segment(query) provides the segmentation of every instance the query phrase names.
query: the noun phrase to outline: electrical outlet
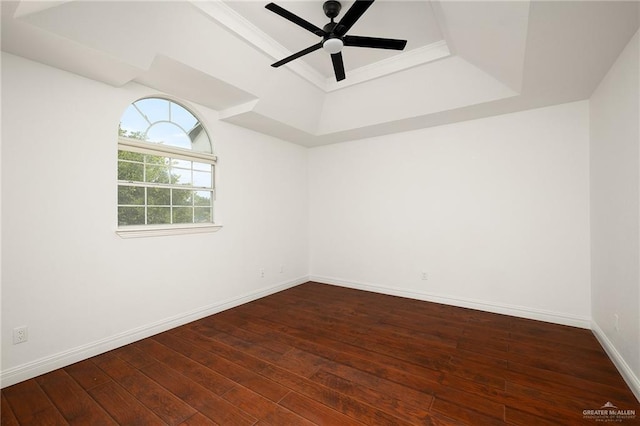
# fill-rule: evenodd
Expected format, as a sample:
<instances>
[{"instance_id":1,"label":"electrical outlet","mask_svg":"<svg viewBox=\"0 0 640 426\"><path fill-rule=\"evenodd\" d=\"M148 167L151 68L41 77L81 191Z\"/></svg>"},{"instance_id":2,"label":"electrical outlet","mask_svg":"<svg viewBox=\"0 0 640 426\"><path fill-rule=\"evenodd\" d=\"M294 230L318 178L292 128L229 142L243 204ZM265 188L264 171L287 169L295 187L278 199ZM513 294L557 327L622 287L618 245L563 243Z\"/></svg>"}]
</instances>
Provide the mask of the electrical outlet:
<instances>
[{"instance_id":1,"label":"electrical outlet","mask_svg":"<svg viewBox=\"0 0 640 426\"><path fill-rule=\"evenodd\" d=\"M614 328L616 332L619 332L620 328L619 321L619 315L617 314L615 314L613 315L614 319Z\"/></svg>"},{"instance_id":2,"label":"electrical outlet","mask_svg":"<svg viewBox=\"0 0 640 426\"><path fill-rule=\"evenodd\" d=\"M281 265L279 271L280 273L284 273L285 269L285 266L283 265Z\"/></svg>"},{"instance_id":3,"label":"electrical outlet","mask_svg":"<svg viewBox=\"0 0 640 426\"><path fill-rule=\"evenodd\" d=\"M26 326L20 326L22 327L17 327L13 329L13 343L14 345L28 341L28 327Z\"/></svg>"},{"instance_id":4,"label":"electrical outlet","mask_svg":"<svg viewBox=\"0 0 640 426\"><path fill-rule=\"evenodd\" d=\"M264 278L265 276L265 272L264 268L260 268L259 273L261 278Z\"/></svg>"},{"instance_id":5,"label":"electrical outlet","mask_svg":"<svg viewBox=\"0 0 640 426\"><path fill-rule=\"evenodd\" d=\"M428 278L428 273L426 272L422 272L421 275L421 279L423 280L427 280Z\"/></svg>"}]
</instances>

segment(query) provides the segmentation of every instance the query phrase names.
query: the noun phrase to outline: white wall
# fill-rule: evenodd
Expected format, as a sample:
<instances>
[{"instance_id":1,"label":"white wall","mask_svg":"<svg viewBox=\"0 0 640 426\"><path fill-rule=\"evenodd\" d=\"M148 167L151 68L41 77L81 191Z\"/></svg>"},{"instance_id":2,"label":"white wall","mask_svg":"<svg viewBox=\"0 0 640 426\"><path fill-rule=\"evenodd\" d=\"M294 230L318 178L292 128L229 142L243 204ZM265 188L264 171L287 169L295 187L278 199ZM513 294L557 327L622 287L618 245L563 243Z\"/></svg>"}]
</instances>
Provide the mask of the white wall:
<instances>
[{"instance_id":1,"label":"white wall","mask_svg":"<svg viewBox=\"0 0 640 426\"><path fill-rule=\"evenodd\" d=\"M116 161L118 120L127 106L140 97L158 94L134 83L119 89L7 54L2 55L2 371L3 386L144 336L280 288L303 282L308 272L307 173L307 149L218 121L216 111L190 104L210 132L219 161L215 220L225 226L217 233L121 240L116 234ZM10 342L13 327L28 325L29 341L15 346ZM259 278L258 269L265 268L265 278Z\"/></svg>"},{"instance_id":2,"label":"white wall","mask_svg":"<svg viewBox=\"0 0 640 426\"><path fill-rule=\"evenodd\" d=\"M592 295L592 316L596 333L640 399L640 67L640 33L636 33L591 97L590 102L591 175ZM619 319L619 328L615 329L615 314Z\"/></svg>"},{"instance_id":3,"label":"white wall","mask_svg":"<svg viewBox=\"0 0 640 426\"><path fill-rule=\"evenodd\" d=\"M501 312L586 327L590 326L588 102L578 102L382 137L310 149L310 276L320 281ZM423 271L428 273L427 281L420 279Z\"/></svg>"},{"instance_id":4,"label":"white wall","mask_svg":"<svg viewBox=\"0 0 640 426\"><path fill-rule=\"evenodd\" d=\"M198 105L190 105L209 130L220 158L215 216L224 229L211 234L120 240L116 235L116 126L122 112L134 99L158 94L134 83L118 89L7 54L2 54L2 312L1 317L3 386L287 286L312 278L333 283L586 327L592 318L595 332L636 392L640 387L640 128L639 37L637 33L589 101L584 101L336 145L307 149L218 121L216 112ZM12 346L11 329L28 324L29 342ZM613 313L620 317L620 331L614 330ZM259 268L265 268L266 278L259 278Z\"/></svg>"}]
</instances>

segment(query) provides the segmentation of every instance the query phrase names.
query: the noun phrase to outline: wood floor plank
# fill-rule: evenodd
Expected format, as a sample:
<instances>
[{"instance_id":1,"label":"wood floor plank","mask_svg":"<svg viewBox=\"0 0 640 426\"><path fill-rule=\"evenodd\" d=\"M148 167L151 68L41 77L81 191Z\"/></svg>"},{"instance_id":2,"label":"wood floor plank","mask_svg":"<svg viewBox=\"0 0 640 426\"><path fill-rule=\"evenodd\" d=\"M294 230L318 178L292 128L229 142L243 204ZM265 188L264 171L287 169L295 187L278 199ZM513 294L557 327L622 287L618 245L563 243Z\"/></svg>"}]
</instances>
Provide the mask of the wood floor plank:
<instances>
[{"instance_id":1,"label":"wood floor plank","mask_svg":"<svg viewBox=\"0 0 640 426\"><path fill-rule=\"evenodd\" d=\"M179 426L214 426L219 425L199 412L194 415L180 424Z\"/></svg>"},{"instance_id":2,"label":"wood floor plank","mask_svg":"<svg viewBox=\"0 0 640 426\"><path fill-rule=\"evenodd\" d=\"M396 354L403 357L402 353L396 352L389 355L387 350L378 351L374 348L360 345L343 338L333 339L331 335L317 329L310 328L295 321L291 322L289 318L269 318L269 319L289 326L286 330L291 335L300 339L299 342L303 342L311 336L317 344L306 340L306 344L302 348L309 351L314 351L311 347L315 346L315 353L337 362L352 363L365 370L386 371L385 376L390 379L421 390L433 388L441 377L441 372L433 369L429 369L426 364L432 364L434 354L437 359L442 360L449 356L436 349L426 347L420 348L419 353L410 355L414 359L418 359L421 364L415 364L392 355Z\"/></svg>"},{"instance_id":3,"label":"wood floor plank","mask_svg":"<svg viewBox=\"0 0 640 426\"><path fill-rule=\"evenodd\" d=\"M515 341L523 340L525 342L531 339L538 339L576 347L581 347L588 349L597 347L597 340L591 331L574 327L513 317L515 318L511 318L510 334L510 338Z\"/></svg>"},{"instance_id":4,"label":"wood floor plank","mask_svg":"<svg viewBox=\"0 0 640 426\"><path fill-rule=\"evenodd\" d=\"M349 417L314 400L292 391L288 394L280 401L280 405L305 418L316 424L321 425L352 426L361 426L364 424L359 421Z\"/></svg>"},{"instance_id":5,"label":"wood floor plank","mask_svg":"<svg viewBox=\"0 0 640 426\"><path fill-rule=\"evenodd\" d=\"M159 341L171 346L174 350L187 354L192 359L203 364L209 368L219 372L230 380L249 388L266 397L273 400L280 400L289 390L266 378L261 376L257 373L267 364L250 355L241 353L233 348L226 347L218 342L207 339L198 341L207 346L192 345L188 342L179 338L166 337L159 337ZM249 365L234 362L240 360L251 363ZM208 349L214 350L211 353ZM218 355L220 353L226 356Z\"/></svg>"},{"instance_id":6,"label":"wood floor plank","mask_svg":"<svg viewBox=\"0 0 640 426\"><path fill-rule=\"evenodd\" d=\"M324 337L316 333L311 333L303 329L298 329L289 325L258 318L254 318L250 324L243 324L243 327L249 328L257 333L261 333L286 342L291 346L304 351L312 353L327 359L346 363L353 362L365 369L379 369L387 367L414 374L423 378L431 378L435 384L440 377L440 369L449 362L451 351L442 351L438 349L426 347L422 350L422 357L420 366L392 357L355 346L341 340L336 341L330 337ZM362 362L367 359L367 363Z\"/></svg>"},{"instance_id":7,"label":"wood floor plank","mask_svg":"<svg viewBox=\"0 0 640 426\"><path fill-rule=\"evenodd\" d=\"M444 402L460 406L462 410L472 410L477 413L503 421L504 417L505 405L502 403L490 400L474 393L469 393L455 388L443 387L434 396L434 407L440 407L436 411L444 412L441 408ZM450 415L447 411L445 414Z\"/></svg>"},{"instance_id":8,"label":"wood floor plank","mask_svg":"<svg viewBox=\"0 0 640 426\"><path fill-rule=\"evenodd\" d=\"M212 335L211 331L218 334L222 333L233 336L239 339L264 348L274 353L282 355L291 349L288 345L273 340L259 334L254 333L241 327L237 322L231 322L225 321L223 317L212 316L200 326L193 330L206 335Z\"/></svg>"},{"instance_id":9,"label":"wood floor plank","mask_svg":"<svg viewBox=\"0 0 640 426\"><path fill-rule=\"evenodd\" d=\"M94 399L87 395L83 388L64 370L60 369L38 377L36 381L68 422L72 424L103 425L115 425L117 424L113 419Z\"/></svg>"},{"instance_id":10,"label":"wood floor plank","mask_svg":"<svg viewBox=\"0 0 640 426\"><path fill-rule=\"evenodd\" d=\"M539 417L510 407L506 407L505 417L506 423L515 425L524 426L557 426L560 419L550 420Z\"/></svg>"},{"instance_id":11,"label":"wood floor plank","mask_svg":"<svg viewBox=\"0 0 640 426\"><path fill-rule=\"evenodd\" d=\"M578 395L581 391L586 390L597 395L609 395L609 399L624 403L633 404L637 402L628 386L624 382L624 385L614 386L594 382L578 376L568 374L564 371L554 371L541 369L513 362L509 362L508 367L508 372L516 372L536 379L559 384L570 387L566 392L571 395L575 394Z\"/></svg>"},{"instance_id":12,"label":"wood floor plank","mask_svg":"<svg viewBox=\"0 0 640 426\"><path fill-rule=\"evenodd\" d=\"M457 349L476 353L500 359L508 359L509 345L507 341L496 339L484 339L472 337L461 337L458 341Z\"/></svg>"},{"instance_id":13,"label":"wood floor plank","mask_svg":"<svg viewBox=\"0 0 640 426\"><path fill-rule=\"evenodd\" d=\"M209 350L212 345L212 341L206 338L195 343L178 337L163 334L163 335L154 336L154 340L185 356L206 366L215 371L219 372L228 378L236 382L255 375L255 371L244 367ZM262 362L261 367L268 365ZM199 344L203 342L205 346Z\"/></svg>"},{"instance_id":14,"label":"wood floor plank","mask_svg":"<svg viewBox=\"0 0 640 426\"><path fill-rule=\"evenodd\" d=\"M506 385L505 377L507 373L506 368L498 368L494 365L487 365L480 361L479 362L474 359L456 357L451 359L450 366L446 371L448 375L454 375L469 380L499 389L504 390Z\"/></svg>"},{"instance_id":15,"label":"wood floor plank","mask_svg":"<svg viewBox=\"0 0 640 426\"><path fill-rule=\"evenodd\" d=\"M301 376L296 375L276 366L272 366L267 368L260 373L280 383L301 394L317 401L344 414L367 424L384 425L408 425L410 424L396 417L392 416L377 408L365 403L359 401L351 396L343 394L332 389L314 382Z\"/></svg>"},{"instance_id":16,"label":"wood floor plank","mask_svg":"<svg viewBox=\"0 0 640 426\"><path fill-rule=\"evenodd\" d=\"M292 425L311 426L313 423L277 403L267 399L241 385L238 385L231 389L223 395L223 398L246 412L259 419L258 424L271 425L277 426L290 424Z\"/></svg>"},{"instance_id":17,"label":"wood floor plank","mask_svg":"<svg viewBox=\"0 0 640 426\"><path fill-rule=\"evenodd\" d=\"M400 363L398 369L389 368L386 364L399 365L398 360L385 358L384 363L380 363L372 361L370 352L363 352L360 357L354 359L346 354L337 353L334 351L328 353L323 350L324 346L320 344L315 344L306 345L297 337L295 346L302 347L309 351L323 356L333 358L339 362L357 366L362 369L374 371L378 374L384 373L385 378L392 379L402 383L409 384L421 390L425 390L430 391L437 386L437 378L430 378L437 372L433 371L429 371L425 375L425 370L419 367ZM216 353L224 352L229 360L237 360L242 357L242 354L225 349L217 344L207 341L202 344L211 349L215 347ZM263 367L262 363L245 359L245 362L249 362L248 368L253 367L257 372ZM291 372L296 372L294 366L283 363L279 363L283 368L287 369ZM318 340L316 336L312 340ZM327 361L321 361L324 365ZM340 347L344 348L344 344ZM311 368L315 368L315 364Z\"/></svg>"},{"instance_id":18,"label":"wood floor plank","mask_svg":"<svg viewBox=\"0 0 640 426\"><path fill-rule=\"evenodd\" d=\"M325 371L331 373L332 375L346 379L362 387L373 389L385 395L396 397L401 396L402 403L410 405L417 408L423 408L428 407L432 404L433 396L429 391L425 392L421 392L398 383L390 381L382 377L341 364L333 362L329 365L323 367L321 371Z\"/></svg>"},{"instance_id":19,"label":"wood floor plank","mask_svg":"<svg viewBox=\"0 0 640 426\"><path fill-rule=\"evenodd\" d=\"M160 362L170 367L177 372L187 377L191 380L218 395L221 395L233 386L234 382L221 374L183 355L176 352L152 339L147 339L137 343L140 349L147 352Z\"/></svg>"},{"instance_id":20,"label":"wood floor plank","mask_svg":"<svg viewBox=\"0 0 640 426\"><path fill-rule=\"evenodd\" d=\"M507 360L544 370L553 371L563 371L567 374L578 376L596 383L618 387L623 385L623 381L613 365L610 361L604 363L593 360L579 362L569 355L564 356L548 357L541 353L531 353L525 354L513 353L509 353Z\"/></svg>"},{"instance_id":21,"label":"wood floor plank","mask_svg":"<svg viewBox=\"0 0 640 426\"><path fill-rule=\"evenodd\" d=\"M46 395L34 379L31 379L7 388L2 391L13 413L18 421L20 425L32 425L36 426L45 425L68 425L68 423Z\"/></svg>"},{"instance_id":22,"label":"wood floor plank","mask_svg":"<svg viewBox=\"0 0 640 426\"><path fill-rule=\"evenodd\" d=\"M213 421L221 425L253 425L257 419L200 385L183 376L164 364L157 363L144 367L141 371L207 417Z\"/></svg>"},{"instance_id":23,"label":"wood floor plank","mask_svg":"<svg viewBox=\"0 0 640 426\"><path fill-rule=\"evenodd\" d=\"M532 406L536 405L546 407L551 407L563 412L567 413L567 418L581 419L583 410L588 409L594 406L598 408L607 401L600 402L600 400L584 399L580 397L576 398L559 392L555 393L546 390L542 390L536 386L528 386L512 383L507 381L507 393L528 402Z\"/></svg>"},{"instance_id":24,"label":"wood floor plank","mask_svg":"<svg viewBox=\"0 0 640 426\"><path fill-rule=\"evenodd\" d=\"M85 390L89 390L95 387L111 381L111 379L90 360L85 360L66 367L64 369L67 373L77 381Z\"/></svg>"},{"instance_id":25,"label":"wood floor plank","mask_svg":"<svg viewBox=\"0 0 640 426\"><path fill-rule=\"evenodd\" d=\"M330 361L322 357L306 351L297 348L293 348L280 358L274 364L282 367L301 376L307 377L311 376L324 366L329 364Z\"/></svg>"},{"instance_id":26,"label":"wood floor plank","mask_svg":"<svg viewBox=\"0 0 640 426\"><path fill-rule=\"evenodd\" d=\"M553 395L561 396L568 395L572 395L572 399L579 399L583 405L589 403L593 405L603 404L602 394L596 393L592 387L578 388L562 383L547 381L540 377L536 377L514 372L507 372L506 377L507 383L512 390L514 386L522 386L528 389L533 393L534 390L541 392L545 395L549 395L549 398L553 398Z\"/></svg>"},{"instance_id":27,"label":"wood floor plank","mask_svg":"<svg viewBox=\"0 0 640 426\"><path fill-rule=\"evenodd\" d=\"M103 359L98 357L95 362L104 371L117 383L166 423L172 425L180 423L195 414L196 410L191 407L183 401L172 394L125 361L116 356Z\"/></svg>"},{"instance_id":28,"label":"wood floor plank","mask_svg":"<svg viewBox=\"0 0 640 426\"><path fill-rule=\"evenodd\" d=\"M450 324L445 324L446 321L439 319L431 319L431 321L427 321L422 317L419 325L399 318L396 316L393 317L387 313L384 318L380 320L380 324L376 328L382 330L390 330L407 338L414 339L419 339L426 344L439 344L446 347L455 347L459 337L462 335L464 328L453 326Z\"/></svg>"},{"instance_id":29,"label":"wood floor plank","mask_svg":"<svg viewBox=\"0 0 640 426\"><path fill-rule=\"evenodd\" d=\"M584 425L583 410L598 409L609 401L622 410L640 410L640 404L590 330L317 283L309 282L167 331L1 390L2 425L100 425L104 424L163 425L283 426L288 425L419 425L444 426L523 425ZM640 417L623 424L640 423Z\"/></svg>"},{"instance_id":30,"label":"wood floor plank","mask_svg":"<svg viewBox=\"0 0 640 426\"><path fill-rule=\"evenodd\" d=\"M135 344L130 344L126 346L113 351L115 355L122 359L135 368L139 369L145 366L157 362L154 358L149 355L135 346Z\"/></svg>"},{"instance_id":31,"label":"wood floor plank","mask_svg":"<svg viewBox=\"0 0 640 426\"><path fill-rule=\"evenodd\" d=\"M275 321L284 322L289 325L296 324L301 331L313 330L317 335L320 330L320 336L340 341L360 348L372 354L380 354L415 364L424 366L428 368L431 363L431 353L438 352L439 347L435 346L425 345L419 342L388 333L376 332L369 326L359 328L354 322L342 322L329 325L325 317L317 321L304 320L305 313L291 308L287 313L287 318L280 318L267 317Z\"/></svg>"},{"instance_id":32,"label":"wood floor plank","mask_svg":"<svg viewBox=\"0 0 640 426\"><path fill-rule=\"evenodd\" d=\"M4 393L1 393L0 396L1 403L0 408L0 424L3 426L19 426L18 421L9 404Z\"/></svg>"},{"instance_id":33,"label":"wood floor plank","mask_svg":"<svg viewBox=\"0 0 640 426\"><path fill-rule=\"evenodd\" d=\"M397 397L383 389L380 390L367 387L345 378L333 374L321 369L310 378L315 382L332 389L341 394L347 395L382 410L392 416L400 418L410 422L416 421L423 424L429 416L429 408L432 402L432 397L426 394L423 400L423 404L415 404L408 402L403 398Z\"/></svg>"},{"instance_id":34,"label":"wood floor plank","mask_svg":"<svg viewBox=\"0 0 640 426\"><path fill-rule=\"evenodd\" d=\"M448 400L439 399L437 395L431 408L435 411L446 415L461 422L465 425L503 425L504 423L502 419L496 418L474 410L467 407L464 401L453 402Z\"/></svg>"},{"instance_id":35,"label":"wood floor plank","mask_svg":"<svg viewBox=\"0 0 640 426\"><path fill-rule=\"evenodd\" d=\"M129 425L133 426L142 424L149 425L167 425L164 421L141 403L124 389L117 384L111 381L92 388L88 392L116 421L120 425Z\"/></svg>"}]
</instances>

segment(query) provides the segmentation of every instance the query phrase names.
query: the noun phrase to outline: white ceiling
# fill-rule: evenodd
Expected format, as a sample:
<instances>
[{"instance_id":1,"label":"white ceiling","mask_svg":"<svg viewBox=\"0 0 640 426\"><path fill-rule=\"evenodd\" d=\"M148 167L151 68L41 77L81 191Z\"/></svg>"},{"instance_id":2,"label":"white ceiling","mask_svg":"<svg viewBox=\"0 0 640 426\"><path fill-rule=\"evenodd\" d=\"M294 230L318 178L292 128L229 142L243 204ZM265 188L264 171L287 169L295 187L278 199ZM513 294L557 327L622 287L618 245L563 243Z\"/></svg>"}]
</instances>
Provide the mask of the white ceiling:
<instances>
[{"instance_id":1,"label":"white ceiling","mask_svg":"<svg viewBox=\"0 0 640 426\"><path fill-rule=\"evenodd\" d=\"M444 40L438 25L430 1L379 1L370 7L349 31L349 35L368 36L407 40L406 52ZM266 2L246 1L228 1L223 3L289 51L296 52L318 43L321 38L306 30L265 9ZM399 52L390 50L354 48L345 47L343 56L346 72L372 64L379 61L397 56ZM324 14L321 1L280 1L275 0L278 5L321 28L330 21ZM334 75L329 55L323 51L317 51L300 59L328 78ZM335 20L337 23L354 2L344 0L341 12Z\"/></svg>"},{"instance_id":2,"label":"white ceiling","mask_svg":"<svg viewBox=\"0 0 640 426\"><path fill-rule=\"evenodd\" d=\"M583 99L587 99L640 24L640 6L636 1L483 1L423 0L403 1L377 0L348 33L354 35L408 39L405 52L346 47L343 53L347 79L336 84L329 57L322 49L276 69L268 65L319 41L318 37L264 8L267 1L105 1L91 0L27 2L2 1L2 50L119 87L136 83L218 110L223 120L310 147ZM321 28L328 20L322 12L322 1L274 1L278 4ZM353 2L345 0L340 18Z\"/></svg>"}]
</instances>

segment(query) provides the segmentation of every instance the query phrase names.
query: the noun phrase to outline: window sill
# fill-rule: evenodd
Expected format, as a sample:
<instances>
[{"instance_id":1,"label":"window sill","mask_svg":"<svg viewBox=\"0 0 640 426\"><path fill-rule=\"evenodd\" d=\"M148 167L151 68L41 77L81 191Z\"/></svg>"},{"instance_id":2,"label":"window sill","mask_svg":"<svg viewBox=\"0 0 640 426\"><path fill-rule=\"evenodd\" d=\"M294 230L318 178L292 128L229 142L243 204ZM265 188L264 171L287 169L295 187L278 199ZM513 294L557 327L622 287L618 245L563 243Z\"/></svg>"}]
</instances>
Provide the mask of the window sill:
<instances>
[{"instance_id":1,"label":"window sill","mask_svg":"<svg viewBox=\"0 0 640 426\"><path fill-rule=\"evenodd\" d=\"M208 233L215 232L222 228L222 225L210 224L184 224L182 225L159 225L155 226L151 225L141 226L128 226L119 228L114 232L122 238L131 238L150 237L161 236L180 235L202 233Z\"/></svg>"}]
</instances>

